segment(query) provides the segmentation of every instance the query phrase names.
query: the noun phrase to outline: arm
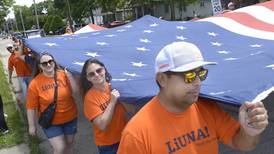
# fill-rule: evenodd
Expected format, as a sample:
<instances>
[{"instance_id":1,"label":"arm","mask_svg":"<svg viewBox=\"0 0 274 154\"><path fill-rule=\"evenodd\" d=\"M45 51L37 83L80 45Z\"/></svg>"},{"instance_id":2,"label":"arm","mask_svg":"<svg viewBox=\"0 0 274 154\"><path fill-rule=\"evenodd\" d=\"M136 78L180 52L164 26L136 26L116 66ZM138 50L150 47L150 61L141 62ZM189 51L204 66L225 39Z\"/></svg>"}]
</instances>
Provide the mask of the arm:
<instances>
[{"instance_id":1,"label":"arm","mask_svg":"<svg viewBox=\"0 0 274 154\"><path fill-rule=\"evenodd\" d=\"M111 122L112 118L115 108L115 106L120 95L118 91L115 89L114 88L111 92L111 97L110 102L104 112L98 116L93 120L93 123L102 130L106 130L107 127L110 122Z\"/></svg>"},{"instance_id":2,"label":"arm","mask_svg":"<svg viewBox=\"0 0 274 154\"><path fill-rule=\"evenodd\" d=\"M8 76L9 78L9 83L12 84L12 76L13 70L9 70Z\"/></svg>"},{"instance_id":3,"label":"arm","mask_svg":"<svg viewBox=\"0 0 274 154\"><path fill-rule=\"evenodd\" d=\"M27 116L29 128L29 134L32 135L36 135L36 119L37 113L36 109L28 109L27 112Z\"/></svg>"},{"instance_id":4,"label":"arm","mask_svg":"<svg viewBox=\"0 0 274 154\"><path fill-rule=\"evenodd\" d=\"M70 73L72 72L67 71L66 67L64 70L66 74L68 80L71 86L72 92L75 93L79 92L80 91L79 88L80 90L79 85L78 83L81 83L79 82L80 80L80 78L72 75L74 74Z\"/></svg>"},{"instance_id":5,"label":"arm","mask_svg":"<svg viewBox=\"0 0 274 154\"><path fill-rule=\"evenodd\" d=\"M254 150L259 141L260 135L263 131L264 131L268 124L268 117L267 112L262 102L253 103L247 102L240 107L239 119L241 126L239 130L234 136L229 144L232 148L238 149L244 151L249 151Z\"/></svg>"}]
</instances>

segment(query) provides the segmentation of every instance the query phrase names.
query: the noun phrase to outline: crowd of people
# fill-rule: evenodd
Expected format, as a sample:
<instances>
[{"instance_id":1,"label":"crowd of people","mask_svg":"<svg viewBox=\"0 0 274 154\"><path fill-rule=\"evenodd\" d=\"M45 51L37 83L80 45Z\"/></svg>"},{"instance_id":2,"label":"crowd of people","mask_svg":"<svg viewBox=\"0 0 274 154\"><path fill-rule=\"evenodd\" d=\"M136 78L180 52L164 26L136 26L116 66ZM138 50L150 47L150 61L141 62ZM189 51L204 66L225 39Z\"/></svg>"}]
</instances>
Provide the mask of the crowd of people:
<instances>
[{"instance_id":1,"label":"crowd of people","mask_svg":"<svg viewBox=\"0 0 274 154\"><path fill-rule=\"evenodd\" d=\"M218 142L226 144L232 148L244 151L248 151L254 149L259 142L260 135L264 131L268 124L268 118L267 111L262 102L251 103L245 101L239 110L239 120L235 119L218 106L216 101L199 98L199 94L202 82L206 79L209 72L210 65L216 65L216 63L205 61L198 47L194 44L186 42L174 42L161 49L155 59L155 79L159 88L158 94L153 98L135 114L136 111L130 107L129 102L121 102L119 99L120 96L119 89L114 89L111 85L111 75L102 61L92 58L85 61L80 78L79 83L75 83L70 72L60 67L52 55L46 52L39 55L31 56L32 51L25 47L20 41L16 40L13 45L8 43L7 49L10 53L10 57L8 62L9 78L10 83L12 83L11 77L14 68L24 88L23 92L26 99L26 104L28 124L28 130L30 135L36 135L38 125L37 121L46 108L56 99L56 106L51 124L49 128L42 128L52 147L55 154L68 154L73 153L73 147L75 136L77 132L78 111L73 93L81 91L83 99L83 111L86 118L92 125L94 134L94 141L100 154L129 154L182 153L218 153ZM133 112L134 116L132 118L128 116L128 112ZM76 85L81 85L80 88Z\"/></svg>"}]
</instances>

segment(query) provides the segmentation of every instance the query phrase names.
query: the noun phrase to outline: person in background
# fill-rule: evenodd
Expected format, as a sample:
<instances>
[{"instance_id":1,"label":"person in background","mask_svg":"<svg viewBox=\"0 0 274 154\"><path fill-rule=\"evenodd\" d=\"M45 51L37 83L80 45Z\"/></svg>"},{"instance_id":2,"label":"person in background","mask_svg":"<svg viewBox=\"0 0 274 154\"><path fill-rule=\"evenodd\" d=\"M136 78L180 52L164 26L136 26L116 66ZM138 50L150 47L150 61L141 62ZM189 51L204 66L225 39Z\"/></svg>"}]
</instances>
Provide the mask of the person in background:
<instances>
[{"instance_id":1,"label":"person in background","mask_svg":"<svg viewBox=\"0 0 274 154\"><path fill-rule=\"evenodd\" d=\"M4 109L4 104L3 106L4 102L3 104L2 96L0 94L0 131L2 131L2 134L7 134L9 131L5 118Z\"/></svg>"},{"instance_id":2,"label":"person in background","mask_svg":"<svg viewBox=\"0 0 274 154\"><path fill-rule=\"evenodd\" d=\"M268 125L268 117L267 112L262 102L254 102L256 103L247 102L243 103L239 110L239 122L237 121L219 107L216 102L200 98L199 96L201 85L208 75L208 70L204 66L217 63L204 61L201 53L198 47L192 43L184 42L174 42L164 47L158 54L155 61L156 81L160 89L157 95L144 106L129 122L123 132L118 151L119 154L157 154L161 153L200 154L218 154L218 141L226 144L232 148L244 151L249 151L255 148L259 141L260 135Z\"/></svg>"},{"instance_id":3,"label":"person in background","mask_svg":"<svg viewBox=\"0 0 274 154\"><path fill-rule=\"evenodd\" d=\"M67 26L66 29L66 31L64 35L69 35L73 34L72 30L71 30L70 26Z\"/></svg>"},{"instance_id":4,"label":"person in background","mask_svg":"<svg viewBox=\"0 0 274 154\"><path fill-rule=\"evenodd\" d=\"M231 11L235 9L235 4L233 2L229 2L227 6L228 10L232 10Z\"/></svg>"},{"instance_id":5,"label":"person in background","mask_svg":"<svg viewBox=\"0 0 274 154\"><path fill-rule=\"evenodd\" d=\"M32 52L27 46L26 47L24 43L22 43L22 53L21 58L28 64L32 71L32 77L33 75L35 70L36 64L36 58L37 52L36 54L33 50Z\"/></svg>"},{"instance_id":6,"label":"person in background","mask_svg":"<svg viewBox=\"0 0 274 154\"><path fill-rule=\"evenodd\" d=\"M31 78L31 71L30 67L26 64L24 60L22 60L20 56L21 56L19 52L17 46L14 50L12 44L8 44L6 47L6 48L10 53L11 54L8 60L8 68L9 72L8 75L9 83L12 84L12 74L15 67L15 69L16 73L21 85L22 89L22 91L25 98L27 94L27 88L30 82Z\"/></svg>"},{"instance_id":7,"label":"person in background","mask_svg":"<svg viewBox=\"0 0 274 154\"><path fill-rule=\"evenodd\" d=\"M29 135L36 135L37 126L36 122L40 115L48 106L52 102L54 98L54 87L55 83L54 78L55 73L57 77L58 90L57 101L54 117L52 122L52 126L47 129L42 128L50 143L53 148L54 154L73 154L73 148L74 138L77 131L77 107L72 94L74 92L71 86L70 80L67 75L65 71L61 70L54 59L52 55L48 53L43 53L40 57L37 62L36 71L28 89L27 102L27 114L29 130Z\"/></svg>"},{"instance_id":8,"label":"person in background","mask_svg":"<svg viewBox=\"0 0 274 154\"><path fill-rule=\"evenodd\" d=\"M85 63L82 70L81 75L81 83L83 91L84 101L84 113L87 119L93 124L94 136L95 143L97 146L100 154L116 154L119 144L121 136L121 133L125 126L127 121L126 116L126 111L124 107L118 99L120 96L119 91L111 88L110 82L111 80L111 76L103 63L96 59L88 59Z\"/></svg>"}]
</instances>

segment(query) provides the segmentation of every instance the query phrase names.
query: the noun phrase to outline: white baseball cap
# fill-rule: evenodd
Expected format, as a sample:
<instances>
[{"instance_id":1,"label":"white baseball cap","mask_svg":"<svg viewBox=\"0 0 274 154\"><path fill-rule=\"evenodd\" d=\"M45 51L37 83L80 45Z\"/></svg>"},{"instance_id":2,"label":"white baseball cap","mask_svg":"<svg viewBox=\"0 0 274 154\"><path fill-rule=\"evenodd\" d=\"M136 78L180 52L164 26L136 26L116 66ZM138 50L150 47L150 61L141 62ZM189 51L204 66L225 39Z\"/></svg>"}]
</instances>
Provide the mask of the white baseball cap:
<instances>
[{"instance_id":1,"label":"white baseball cap","mask_svg":"<svg viewBox=\"0 0 274 154\"><path fill-rule=\"evenodd\" d=\"M201 52L196 45L186 42L173 42L173 43L166 45L158 54L155 60L155 72L164 72L168 71L177 72L185 72L206 65L214 65L218 63L214 62L208 62L203 59Z\"/></svg>"},{"instance_id":2,"label":"white baseball cap","mask_svg":"<svg viewBox=\"0 0 274 154\"><path fill-rule=\"evenodd\" d=\"M228 9L230 7L234 7L236 5L232 2L229 2L228 5Z\"/></svg>"},{"instance_id":3,"label":"white baseball cap","mask_svg":"<svg viewBox=\"0 0 274 154\"><path fill-rule=\"evenodd\" d=\"M7 48L13 47L13 45L11 44L7 44L6 47Z\"/></svg>"}]
</instances>

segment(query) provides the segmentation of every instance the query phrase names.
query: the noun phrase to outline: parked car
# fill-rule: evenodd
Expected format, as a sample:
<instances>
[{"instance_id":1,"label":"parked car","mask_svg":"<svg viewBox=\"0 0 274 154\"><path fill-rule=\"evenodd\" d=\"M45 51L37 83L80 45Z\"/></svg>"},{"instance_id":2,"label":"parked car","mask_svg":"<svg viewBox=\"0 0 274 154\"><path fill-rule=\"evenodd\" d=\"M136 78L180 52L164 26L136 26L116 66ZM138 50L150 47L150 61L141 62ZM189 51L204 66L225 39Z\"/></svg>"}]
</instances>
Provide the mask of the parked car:
<instances>
[{"instance_id":1,"label":"parked car","mask_svg":"<svg viewBox=\"0 0 274 154\"><path fill-rule=\"evenodd\" d=\"M44 37L45 35L43 30L39 29L35 29L33 30L28 30L23 32L23 37L26 38L30 39L31 38Z\"/></svg>"},{"instance_id":2,"label":"parked car","mask_svg":"<svg viewBox=\"0 0 274 154\"><path fill-rule=\"evenodd\" d=\"M126 24L124 22L120 21L114 21L106 25L107 28L112 28L120 26Z\"/></svg>"},{"instance_id":3,"label":"parked car","mask_svg":"<svg viewBox=\"0 0 274 154\"><path fill-rule=\"evenodd\" d=\"M23 34L19 32L13 32L12 31L11 36L18 39L22 39L23 38Z\"/></svg>"}]
</instances>

